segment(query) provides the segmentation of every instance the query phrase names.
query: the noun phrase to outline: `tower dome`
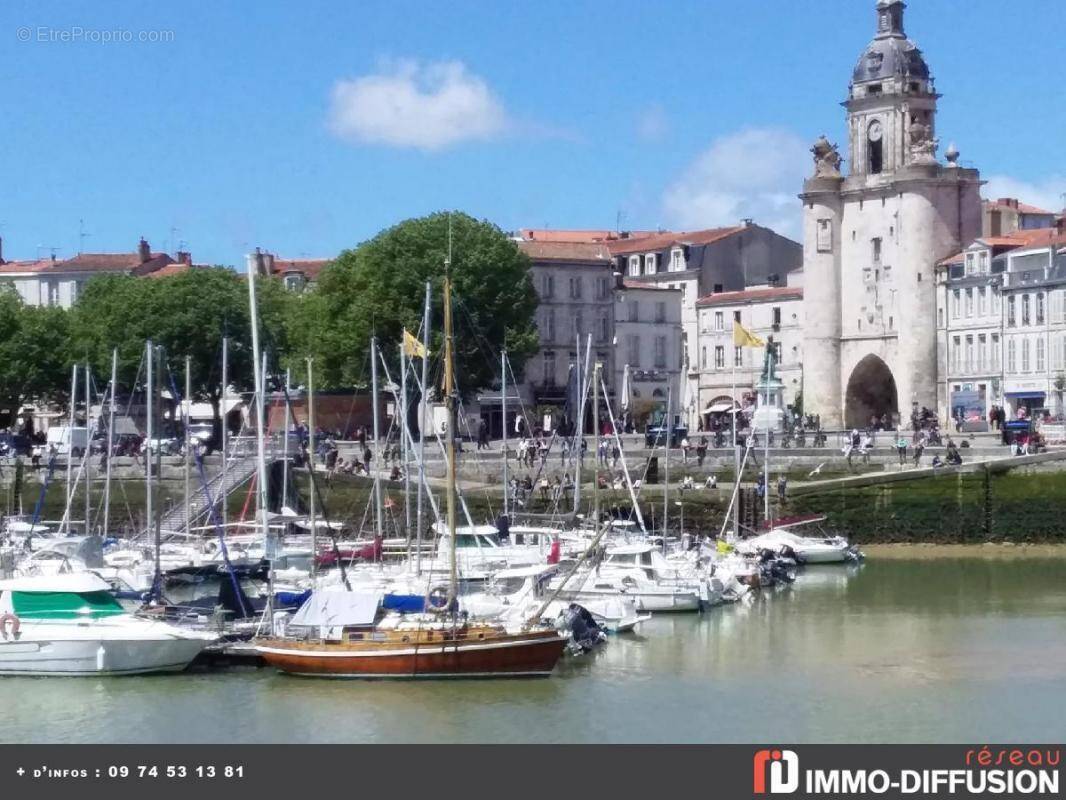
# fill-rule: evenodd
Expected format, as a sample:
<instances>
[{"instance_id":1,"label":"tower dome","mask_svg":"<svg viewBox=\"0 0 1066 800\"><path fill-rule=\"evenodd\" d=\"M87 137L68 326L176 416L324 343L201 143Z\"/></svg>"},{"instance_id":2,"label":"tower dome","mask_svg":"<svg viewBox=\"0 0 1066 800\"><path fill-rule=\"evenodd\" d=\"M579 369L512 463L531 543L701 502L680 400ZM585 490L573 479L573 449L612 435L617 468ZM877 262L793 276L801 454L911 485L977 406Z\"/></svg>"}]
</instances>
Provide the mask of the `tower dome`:
<instances>
[{"instance_id":1,"label":"tower dome","mask_svg":"<svg viewBox=\"0 0 1066 800\"><path fill-rule=\"evenodd\" d=\"M877 19L877 33L860 57L853 72L853 83L861 83L890 80L894 78L927 81L930 76L930 71L919 48L905 36L903 28L903 14L906 4L901 0L879 0L876 7Z\"/></svg>"}]
</instances>

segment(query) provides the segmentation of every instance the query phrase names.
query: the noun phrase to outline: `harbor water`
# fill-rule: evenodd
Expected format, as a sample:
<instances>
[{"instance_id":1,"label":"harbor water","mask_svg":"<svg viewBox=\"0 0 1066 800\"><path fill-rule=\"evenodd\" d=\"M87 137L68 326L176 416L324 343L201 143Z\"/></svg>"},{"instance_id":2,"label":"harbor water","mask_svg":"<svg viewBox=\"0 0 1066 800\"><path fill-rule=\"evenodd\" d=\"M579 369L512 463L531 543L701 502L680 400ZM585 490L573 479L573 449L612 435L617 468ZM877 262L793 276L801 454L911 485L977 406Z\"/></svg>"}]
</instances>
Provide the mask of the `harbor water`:
<instances>
[{"instance_id":1,"label":"harbor water","mask_svg":"<svg viewBox=\"0 0 1066 800\"><path fill-rule=\"evenodd\" d=\"M1066 675L1066 552L1052 548L1033 554L987 556L975 550L931 555L918 548L890 557L872 557L862 567L809 567L792 587L765 592L743 603L698 614L655 617L635 635L615 637L598 653L565 661L551 679L387 682L300 679L251 668L161 676L99 679L0 678L4 701L0 730L1 742L153 743L632 742L926 742L1058 741L1063 733L1061 694Z\"/></svg>"}]
</instances>

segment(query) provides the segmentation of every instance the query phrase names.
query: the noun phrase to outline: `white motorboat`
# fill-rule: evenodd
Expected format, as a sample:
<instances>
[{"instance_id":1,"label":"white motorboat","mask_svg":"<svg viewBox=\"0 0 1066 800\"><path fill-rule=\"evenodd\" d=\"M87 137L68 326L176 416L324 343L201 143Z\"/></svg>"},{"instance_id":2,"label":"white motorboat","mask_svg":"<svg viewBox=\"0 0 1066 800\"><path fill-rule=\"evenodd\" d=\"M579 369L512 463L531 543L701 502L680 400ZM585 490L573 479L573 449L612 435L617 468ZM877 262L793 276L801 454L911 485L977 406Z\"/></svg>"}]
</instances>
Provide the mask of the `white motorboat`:
<instances>
[{"instance_id":1,"label":"white motorboat","mask_svg":"<svg viewBox=\"0 0 1066 800\"><path fill-rule=\"evenodd\" d=\"M111 594L107 582L97 575L82 572L17 578L0 582L0 675L75 676L133 674L182 671L216 637L212 634L190 631L128 613Z\"/></svg>"},{"instance_id":2,"label":"white motorboat","mask_svg":"<svg viewBox=\"0 0 1066 800\"><path fill-rule=\"evenodd\" d=\"M506 622L525 622L542 608L550 593L546 586L559 570L556 565L541 565L500 571L493 576L489 591L460 596L460 608L478 616L495 616ZM650 618L650 614L641 614L632 598L618 594L587 598L580 603L591 615L599 627L611 633L619 633L631 631ZM543 610L542 618L553 619L564 613L573 600L556 600L551 601Z\"/></svg>"},{"instance_id":3,"label":"white motorboat","mask_svg":"<svg viewBox=\"0 0 1066 800\"><path fill-rule=\"evenodd\" d=\"M842 537L823 537L801 536L785 528L776 528L768 532L739 542L736 546L738 551L747 555L756 555L760 550L767 549L779 554L787 548L791 549L799 563L839 563L857 560L861 555Z\"/></svg>"},{"instance_id":4,"label":"white motorboat","mask_svg":"<svg viewBox=\"0 0 1066 800\"><path fill-rule=\"evenodd\" d=\"M639 568L601 567L578 571L559 592L558 597L585 605L597 600L622 596L633 601L638 611L653 613L698 611L701 607L701 587L694 583L666 583L654 580ZM557 584L552 584L551 589L557 588Z\"/></svg>"}]
</instances>

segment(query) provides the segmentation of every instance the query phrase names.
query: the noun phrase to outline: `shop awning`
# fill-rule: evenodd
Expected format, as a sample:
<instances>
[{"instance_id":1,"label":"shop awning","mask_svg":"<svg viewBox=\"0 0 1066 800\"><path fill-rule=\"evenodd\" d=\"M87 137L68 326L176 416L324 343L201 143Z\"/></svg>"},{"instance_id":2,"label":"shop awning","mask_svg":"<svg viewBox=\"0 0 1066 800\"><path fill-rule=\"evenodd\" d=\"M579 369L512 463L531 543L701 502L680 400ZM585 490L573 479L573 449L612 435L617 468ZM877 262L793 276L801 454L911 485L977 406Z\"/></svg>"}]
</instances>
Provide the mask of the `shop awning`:
<instances>
[{"instance_id":1,"label":"shop awning","mask_svg":"<svg viewBox=\"0 0 1066 800\"><path fill-rule=\"evenodd\" d=\"M1006 392L1005 397L1013 399L1034 399L1043 400L1047 394L1043 392L1029 391L1021 391L1019 392Z\"/></svg>"},{"instance_id":2,"label":"shop awning","mask_svg":"<svg viewBox=\"0 0 1066 800\"><path fill-rule=\"evenodd\" d=\"M703 413L722 413L727 412L733 409L733 404L726 402L722 403L716 403L705 408Z\"/></svg>"}]
</instances>

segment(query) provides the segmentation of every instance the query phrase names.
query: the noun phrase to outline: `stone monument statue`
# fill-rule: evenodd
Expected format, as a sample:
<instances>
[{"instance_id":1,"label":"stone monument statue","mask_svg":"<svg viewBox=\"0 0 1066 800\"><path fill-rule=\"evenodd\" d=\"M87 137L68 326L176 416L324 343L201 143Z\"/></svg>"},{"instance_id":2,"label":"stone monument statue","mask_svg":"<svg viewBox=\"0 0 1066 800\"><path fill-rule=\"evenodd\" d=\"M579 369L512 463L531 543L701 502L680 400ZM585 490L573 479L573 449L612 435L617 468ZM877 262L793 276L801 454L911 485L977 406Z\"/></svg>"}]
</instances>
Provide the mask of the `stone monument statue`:
<instances>
[{"instance_id":1,"label":"stone monument statue","mask_svg":"<svg viewBox=\"0 0 1066 800\"><path fill-rule=\"evenodd\" d=\"M830 142L824 134L816 142L811 149L814 159L815 169L814 178L837 178L841 177L840 167L842 160L839 154L837 145Z\"/></svg>"},{"instance_id":2,"label":"stone monument statue","mask_svg":"<svg viewBox=\"0 0 1066 800\"><path fill-rule=\"evenodd\" d=\"M909 137L911 162L915 164L937 164L936 153L938 140L933 137L931 126L918 120L914 120L909 127Z\"/></svg>"}]
</instances>

